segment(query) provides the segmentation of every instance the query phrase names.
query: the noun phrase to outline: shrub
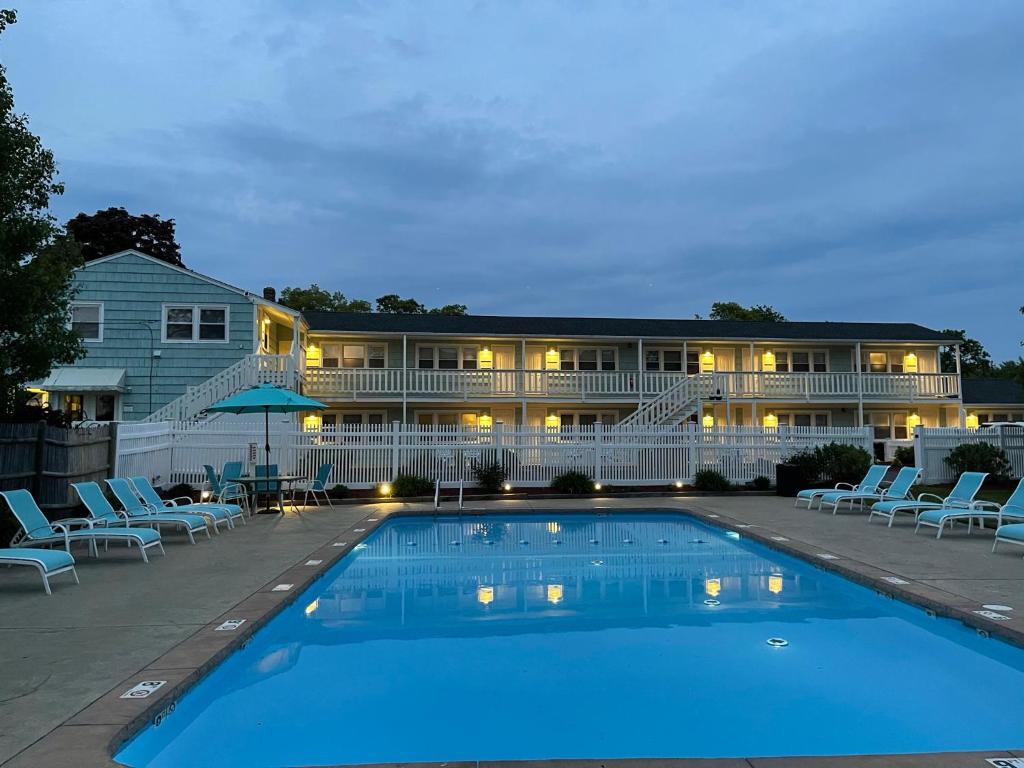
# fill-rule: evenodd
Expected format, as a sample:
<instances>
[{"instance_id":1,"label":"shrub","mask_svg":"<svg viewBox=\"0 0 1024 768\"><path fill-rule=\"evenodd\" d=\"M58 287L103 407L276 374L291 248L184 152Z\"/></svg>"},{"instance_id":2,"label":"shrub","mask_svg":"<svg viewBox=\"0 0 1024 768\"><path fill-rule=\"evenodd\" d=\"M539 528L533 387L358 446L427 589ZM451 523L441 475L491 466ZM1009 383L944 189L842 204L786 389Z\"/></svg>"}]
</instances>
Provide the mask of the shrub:
<instances>
[{"instance_id":1,"label":"shrub","mask_svg":"<svg viewBox=\"0 0 1024 768\"><path fill-rule=\"evenodd\" d=\"M913 446L900 446L895 449L893 459L891 463L893 467L899 468L907 466L908 467L914 466L915 462L915 452Z\"/></svg>"},{"instance_id":2,"label":"shrub","mask_svg":"<svg viewBox=\"0 0 1024 768\"><path fill-rule=\"evenodd\" d=\"M499 493L507 477L507 473L501 464L497 460L492 460L485 463L473 461L472 466L472 472L479 487L483 490L489 493Z\"/></svg>"},{"instance_id":3,"label":"shrub","mask_svg":"<svg viewBox=\"0 0 1024 768\"><path fill-rule=\"evenodd\" d=\"M989 443L981 442L979 443L964 443L953 449L943 460L957 475L967 471L986 472L995 480L1007 480L1013 471L1005 451Z\"/></svg>"},{"instance_id":4,"label":"shrub","mask_svg":"<svg viewBox=\"0 0 1024 768\"><path fill-rule=\"evenodd\" d=\"M769 489L771 485L770 479L764 476L759 476L753 479L752 484L755 490L764 491Z\"/></svg>"},{"instance_id":5,"label":"shrub","mask_svg":"<svg viewBox=\"0 0 1024 768\"><path fill-rule=\"evenodd\" d=\"M820 460L817 449L807 449L798 452L790 456L785 463L798 468L802 476L803 480L802 484L806 485L818 480L821 475L821 469Z\"/></svg>"},{"instance_id":6,"label":"shrub","mask_svg":"<svg viewBox=\"0 0 1024 768\"><path fill-rule=\"evenodd\" d=\"M594 490L594 483L591 477L585 473L578 471L567 471L555 477L552 481L550 487L558 492L568 494L580 494L589 493Z\"/></svg>"},{"instance_id":7,"label":"shrub","mask_svg":"<svg viewBox=\"0 0 1024 768\"><path fill-rule=\"evenodd\" d=\"M402 473L397 475L392 483L392 495L398 497L421 496L428 496L433 494L434 488L434 483L428 479L419 475Z\"/></svg>"},{"instance_id":8,"label":"shrub","mask_svg":"<svg viewBox=\"0 0 1024 768\"><path fill-rule=\"evenodd\" d=\"M350 494L350 490L345 484L337 484L328 490L328 495L332 498L347 498Z\"/></svg>"},{"instance_id":9,"label":"shrub","mask_svg":"<svg viewBox=\"0 0 1024 768\"><path fill-rule=\"evenodd\" d=\"M191 484L185 483L178 483L170 488L162 494L162 498L172 499L182 497L186 497L194 498L194 490Z\"/></svg>"},{"instance_id":10,"label":"shrub","mask_svg":"<svg viewBox=\"0 0 1024 768\"><path fill-rule=\"evenodd\" d=\"M694 486L698 491L715 492L723 492L731 490L731 485L725 476L716 470L707 469L696 472Z\"/></svg>"},{"instance_id":11,"label":"shrub","mask_svg":"<svg viewBox=\"0 0 1024 768\"><path fill-rule=\"evenodd\" d=\"M856 483L860 481L873 461L872 455L860 447L847 444L833 442L828 444L793 454L785 463L800 467L803 472L805 483L817 481Z\"/></svg>"}]
</instances>

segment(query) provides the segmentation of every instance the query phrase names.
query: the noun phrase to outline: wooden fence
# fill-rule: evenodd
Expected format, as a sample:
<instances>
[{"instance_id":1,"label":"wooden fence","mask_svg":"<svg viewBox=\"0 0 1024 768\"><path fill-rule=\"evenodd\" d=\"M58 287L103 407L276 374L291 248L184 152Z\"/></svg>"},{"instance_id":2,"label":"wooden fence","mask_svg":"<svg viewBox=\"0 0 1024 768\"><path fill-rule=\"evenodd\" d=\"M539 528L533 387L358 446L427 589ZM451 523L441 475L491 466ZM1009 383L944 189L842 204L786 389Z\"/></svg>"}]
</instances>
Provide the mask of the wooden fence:
<instances>
[{"instance_id":1,"label":"wooden fence","mask_svg":"<svg viewBox=\"0 0 1024 768\"><path fill-rule=\"evenodd\" d=\"M42 507L59 509L77 505L70 484L74 482L103 479L110 476L112 453L112 428L107 425L70 429L48 426L44 422L34 423L0 423L0 490L29 488Z\"/></svg>"},{"instance_id":2,"label":"wooden fence","mask_svg":"<svg viewBox=\"0 0 1024 768\"><path fill-rule=\"evenodd\" d=\"M989 443L1002 449L1006 454L1011 464L1013 478L1024 477L1024 427L1007 425L987 428L927 428L917 427L914 432L915 464L923 469L923 480L929 483L938 483L949 482L955 479L953 472L944 460L954 448L962 444Z\"/></svg>"},{"instance_id":3,"label":"wooden fence","mask_svg":"<svg viewBox=\"0 0 1024 768\"><path fill-rule=\"evenodd\" d=\"M638 486L691 482L699 469L715 469L737 484L763 475L774 481L776 465L796 451L831 442L853 443L871 451L872 439L870 428L787 428L715 427L596 426L559 429L497 426L488 430L394 424L386 425L356 425L305 431L292 424L276 424L271 431L272 459L283 472L311 477L321 463L333 464L330 482L365 489L390 481L399 473L409 473L449 483L463 480L472 485L474 462L500 461L515 487L546 487L556 475L569 470L583 471L601 483ZM263 462L263 426L219 420L202 426L170 423L119 426L118 467L162 481L199 485L205 481L204 463L219 468L228 460L250 464Z\"/></svg>"}]
</instances>

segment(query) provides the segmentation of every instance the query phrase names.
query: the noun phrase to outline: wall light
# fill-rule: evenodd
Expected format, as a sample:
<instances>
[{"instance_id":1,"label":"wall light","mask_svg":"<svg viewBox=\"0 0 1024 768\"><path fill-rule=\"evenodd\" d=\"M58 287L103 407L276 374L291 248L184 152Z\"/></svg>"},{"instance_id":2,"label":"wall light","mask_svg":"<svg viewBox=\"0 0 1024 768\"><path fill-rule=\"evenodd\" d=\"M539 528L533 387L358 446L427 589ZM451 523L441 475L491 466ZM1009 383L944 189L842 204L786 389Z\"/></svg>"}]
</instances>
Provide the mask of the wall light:
<instances>
[{"instance_id":1,"label":"wall light","mask_svg":"<svg viewBox=\"0 0 1024 768\"><path fill-rule=\"evenodd\" d=\"M493 353L490 347L485 346L480 349L478 356L478 367L482 369L493 369Z\"/></svg>"},{"instance_id":2,"label":"wall light","mask_svg":"<svg viewBox=\"0 0 1024 768\"><path fill-rule=\"evenodd\" d=\"M711 414L705 414L702 419L702 423L703 427L708 428L713 427L715 423L714 416Z\"/></svg>"},{"instance_id":3,"label":"wall light","mask_svg":"<svg viewBox=\"0 0 1024 768\"><path fill-rule=\"evenodd\" d=\"M212 497L212 491L208 490L203 490L200 495L202 501L206 501Z\"/></svg>"},{"instance_id":4,"label":"wall light","mask_svg":"<svg viewBox=\"0 0 1024 768\"><path fill-rule=\"evenodd\" d=\"M558 350L552 347L553 348L548 349L545 355L546 368L550 370L552 369L556 370L560 368L560 356Z\"/></svg>"},{"instance_id":5,"label":"wall light","mask_svg":"<svg viewBox=\"0 0 1024 768\"><path fill-rule=\"evenodd\" d=\"M970 429L977 429L979 426L979 418L977 414L967 414L965 421L965 426Z\"/></svg>"},{"instance_id":6,"label":"wall light","mask_svg":"<svg viewBox=\"0 0 1024 768\"><path fill-rule=\"evenodd\" d=\"M503 484L503 489L506 493L512 490L512 488L511 484L507 482Z\"/></svg>"},{"instance_id":7,"label":"wall light","mask_svg":"<svg viewBox=\"0 0 1024 768\"><path fill-rule=\"evenodd\" d=\"M763 426L766 428L777 428L779 423L777 415L770 412L763 417Z\"/></svg>"},{"instance_id":8,"label":"wall light","mask_svg":"<svg viewBox=\"0 0 1024 768\"><path fill-rule=\"evenodd\" d=\"M682 489L684 485L682 481L675 481L674 485L676 489Z\"/></svg>"},{"instance_id":9,"label":"wall light","mask_svg":"<svg viewBox=\"0 0 1024 768\"><path fill-rule=\"evenodd\" d=\"M921 416L915 412L908 415L907 420L907 428L909 432L912 432L914 428L921 425L922 421Z\"/></svg>"},{"instance_id":10,"label":"wall light","mask_svg":"<svg viewBox=\"0 0 1024 768\"><path fill-rule=\"evenodd\" d=\"M478 418L477 423L479 428L486 429L491 429L493 425L493 420L491 415L487 414L481 414Z\"/></svg>"},{"instance_id":11,"label":"wall light","mask_svg":"<svg viewBox=\"0 0 1024 768\"><path fill-rule=\"evenodd\" d=\"M594 490L599 492L602 488L602 484L598 482L594 482Z\"/></svg>"},{"instance_id":12,"label":"wall light","mask_svg":"<svg viewBox=\"0 0 1024 768\"><path fill-rule=\"evenodd\" d=\"M705 350L700 357L700 368L702 373L709 373L714 371L714 353L710 350Z\"/></svg>"},{"instance_id":13,"label":"wall light","mask_svg":"<svg viewBox=\"0 0 1024 768\"><path fill-rule=\"evenodd\" d=\"M776 359L773 351L767 349L762 355L762 371L774 372L776 369Z\"/></svg>"},{"instance_id":14,"label":"wall light","mask_svg":"<svg viewBox=\"0 0 1024 768\"><path fill-rule=\"evenodd\" d=\"M545 419L545 426L549 428L556 428L560 426L560 417L556 414L549 414Z\"/></svg>"},{"instance_id":15,"label":"wall light","mask_svg":"<svg viewBox=\"0 0 1024 768\"><path fill-rule=\"evenodd\" d=\"M903 360L904 373L917 373L919 369L917 355L911 352L904 355Z\"/></svg>"}]
</instances>

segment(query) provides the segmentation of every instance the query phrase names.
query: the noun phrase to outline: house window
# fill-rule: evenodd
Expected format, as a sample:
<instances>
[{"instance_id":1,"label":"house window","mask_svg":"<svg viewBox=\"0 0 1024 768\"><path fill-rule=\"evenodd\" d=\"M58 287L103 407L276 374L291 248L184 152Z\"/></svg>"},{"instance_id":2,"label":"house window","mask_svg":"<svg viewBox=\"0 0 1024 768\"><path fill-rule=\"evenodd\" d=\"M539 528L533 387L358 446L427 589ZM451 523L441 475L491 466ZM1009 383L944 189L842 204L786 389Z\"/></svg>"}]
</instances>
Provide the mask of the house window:
<instances>
[{"instance_id":1,"label":"house window","mask_svg":"<svg viewBox=\"0 0 1024 768\"><path fill-rule=\"evenodd\" d=\"M616 358L616 350L612 348L563 348L558 351L558 369L565 371L579 370L584 371L613 371L617 369Z\"/></svg>"},{"instance_id":2,"label":"house window","mask_svg":"<svg viewBox=\"0 0 1024 768\"><path fill-rule=\"evenodd\" d=\"M418 346L416 354L416 364L419 369L432 369L455 370L461 369L472 370L479 368L480 349L477 345L456 345L441 346L429 345Z\"/></svg>"},{"instance_id":3,"label":"house window","mask_svg":"<svg viewBox=\"0 0 1024 768\"><path fill-rule=\"evenodd\" d=\"M594 371L598 370L598 349L581 349L578 356L579 370L584 371Z\"/></svg>"},{"instance_id":4,"label":"house window","mask_svg":"<svg viewBox=\"0 0 1024 768\"><path fill-rule=\"evenodd\" d=\"M672 372L682 372L682 350L674 349L646 349L644 355L644 370L655 372L659 371ZM699 358L694 352L694 372L699 372Z\"/></svg>"},{"instance_id":5,"label":"house window","mask_svg":"<svg viewBox=\"0 0 1024 768\"><path fill-rule=\"evenodd\" d=\"M687 375L696 375L700 373L699 352L687 351L686 358L686 371Z\"/></svg>"},{"instance_id":6,"label":"house window","mask_svg":"<svg viewBox=\"0 0 1024 768\"><path fill-rule=\"evenodd\" d=\"M810 372L810 357L808 352L792 352L792 372Z\"/></svg>"},{"instance_id":7,"label":"house window","mask_svg":"<svg viewBox=\"0 0 1024 768\"><path fill-rule=\"evenodd\" d=\"M111 393L99 393L96 397L96 408L95 419L98 421L110 421L114 420L115 414L115 395Z\"/></svg>"},{"instance_id":8,"label":"house window","mask_svg":"<svg viewBox=\"0 0 1024 768\"><path fill-rule=\"evenodd\" d=\"M866 367L869 372L876 373L882 373L887 372L888 357L885 352L870 352L866 354Z\"/></svg>"},{"instance_id":9,"label":"house window","mask_svg":"<svg viewBox=\"0 0 1024 768\"><path fill-rule=\"evenodd\" d=\"M462 348L462 369L475 370L478 366L478 348L474 346L467 346Z\"/></svg>"},{"instance_id":10,"label":"house window","mask_svg":"<svg viewBox=\"0 0 1024 768\"><path fill-rule=\"evenodd\" d=\"M72 421L80 421L84 419L83 395L79 394L73 394L69 393L64 395L64 411L68 414Z\"/></svg>"},{"instance_id":11,"label":"house window","mask_svg":"<svg viewBox=\"0 0 1024 768\"><path fill-rule=\"evenodd\" d=\"M458 369L459 365L459 348L454 346L437 347L437 367L440 369Z\"/></svg>"},{"instance_id":12,"label":"house window","mask_svg":"<svg viewBox=\"0 0 1024 768\"><path fill-rule=\"evenodd\" d=\"M563 371L570 371L575 370L575 350L571 349L560 349L560 362L559 369Z\"/></svg>"},{"instance_id":13,"label":"house window","mask_svg":"<svg viewBox=\"0 0 1024 768\"><path fill-rule=\"evenodd\" d=\"M365 347L361 345L343 345L342 356L342 366L345 368L361 368L365 367L366 360L365 353Z\"/></svg>"},{"instance_id":14,"label":"house window","mask_svg":"<svg viewBox=\"0 0 1024 768\"><path fill-rule=\"evenodd\" d=\"M431 346L422 346L418 348L417 367L421 369L433 369L435 366L434 362L435 348Z\"/></svg>"},{"instance_id":15,"label":"house window","mask_svg":"<svg viewBox=\"0 0 1024 768\"><path fill-rule=\"evenodd\" d=\"M775 371L787 373L828 372L828 353L823 350L778 350L774 352Z\"/></svg>"},{"instance_id":16,"label":"house window","mask_svg":"<svg viewBox=\"0 0 1024 768\"><path fill-rule=\"evenodd\" d=\"M168 342L228 342L228 308L224 306L173 305L164 307L163 330L163 341Z\"/></svg>"},{"instance_id":17,"label":"house window","mask_svg":"<svg viewBox=\"0 0 1024 768\"><path fill-rule=\"evenodd\" d=\"M386 367L386 349L385 345L367 345L367 367L372 368L379 368L381 369Z\"/></svg>"},{"instance_id":18,"label":"house window","mask_svg":"<svg viewBox=\"0 0 1024 768\"><path fill-rule=\"evenodd\" d=\"M779 426L800 427L829 427L829 414L826 412L791 412L789 413L780 413L776 414Z\"/></svg>"},{"instance_id":19,"label":"house window","mask_svg":"<svg viewBox=\"0 0 1024 768\"><path fill-rule=\"evenodd\" d=\"M74 302L71 306L71 317L70 324L72 329L84 342L102 342L103 303L97 302Z\"/></svg>"}]
</instances>

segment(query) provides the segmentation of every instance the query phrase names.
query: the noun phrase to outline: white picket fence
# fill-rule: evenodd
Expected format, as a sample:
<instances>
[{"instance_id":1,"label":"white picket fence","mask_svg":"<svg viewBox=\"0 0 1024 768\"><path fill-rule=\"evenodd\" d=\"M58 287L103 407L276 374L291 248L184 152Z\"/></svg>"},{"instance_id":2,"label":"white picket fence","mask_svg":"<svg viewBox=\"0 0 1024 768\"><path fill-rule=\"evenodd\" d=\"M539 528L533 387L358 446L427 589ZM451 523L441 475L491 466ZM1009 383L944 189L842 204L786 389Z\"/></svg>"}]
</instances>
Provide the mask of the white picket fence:
<instances>
[{"instance_id":1,"label":"white picket fence","mask_svg":"<svg viewBox=\"0 0 1024 768\"><path fill-rule=\"evenodd\" d=\"M452 483L462 480L473 484L473 463L501 461L514 487L547 487L554 477L568 470L579 470L605 484L639 486L691 482L699 469L714 469L736 483L748 482L761 475L774 481L776 465L796 451L832 442L855 444L871 451L872 437L870 428L788 428L718 427L706 430L695 425L630 427L598 425L568 429L496 426L489 430L395 424L347 426L305 431L293 423L271 425L272 459L281 472L311 477L323 462L334 465L330 481L354 488L370 488L392 480L401 472ZM205 481L204 464L220 468L226 462L263 463L263 424L219 421L199 426L186 423L120 424L117 474L144 474L199 486Z\"/></svg>"},{"instance_id":2,"label":"white picket fence","mask_svg":"<svg viewBox=\"0 0 1024 768\"><path fill-rule=\"evenodd\" d=\"M1011 465L1013 478L1024 477L1024 427L1006 425L995 427L970 429L966 428L927 428L917 427L914 432L915 464L923 469L924 482L933 483L949 482L955 479L954 473L944 460L954 448L961 444L987 442L1000 448L1006 453Z\"/></svg>"}]
</instances>

